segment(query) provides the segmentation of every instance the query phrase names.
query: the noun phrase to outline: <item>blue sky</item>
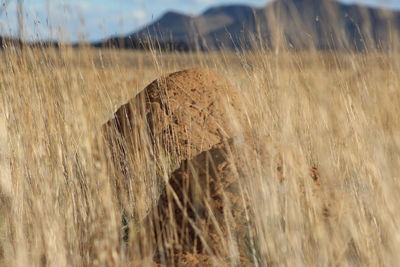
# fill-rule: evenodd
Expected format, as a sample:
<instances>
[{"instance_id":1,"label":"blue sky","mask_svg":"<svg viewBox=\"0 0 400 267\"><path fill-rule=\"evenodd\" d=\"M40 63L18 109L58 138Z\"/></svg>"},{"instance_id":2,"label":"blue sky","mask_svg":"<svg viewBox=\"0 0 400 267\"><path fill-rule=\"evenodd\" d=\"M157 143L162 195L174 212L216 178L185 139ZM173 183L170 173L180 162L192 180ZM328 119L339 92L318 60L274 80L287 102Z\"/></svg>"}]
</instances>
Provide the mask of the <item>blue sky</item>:
<instances>
[{"instance_id":1,"label":"blue sky","mask_svg":"<svg viewBox=\"0 0 400 267\"><path fill-rule=\"evenodd\" d=\"M226 4L239 3L257 6L264 6L269 0L243 0L239 1L231 0L46 0L24 0L25 12L25 37L30 40L35 39L62 39L65 41L75 41L79 39L94 40L98 40L113 35L124 34L132 32L162 15L166 10L173 10L193 14L201 13L205 9L211 6ZM5 35L16 35L16 0L10 0L10 3L0 16L0 34ZM343 2L355 2L373 5L383 5L389 7L400 8L400 0L340 0ZM7 0L0 0L1 4Z\"/></svg>"}]
</instances>

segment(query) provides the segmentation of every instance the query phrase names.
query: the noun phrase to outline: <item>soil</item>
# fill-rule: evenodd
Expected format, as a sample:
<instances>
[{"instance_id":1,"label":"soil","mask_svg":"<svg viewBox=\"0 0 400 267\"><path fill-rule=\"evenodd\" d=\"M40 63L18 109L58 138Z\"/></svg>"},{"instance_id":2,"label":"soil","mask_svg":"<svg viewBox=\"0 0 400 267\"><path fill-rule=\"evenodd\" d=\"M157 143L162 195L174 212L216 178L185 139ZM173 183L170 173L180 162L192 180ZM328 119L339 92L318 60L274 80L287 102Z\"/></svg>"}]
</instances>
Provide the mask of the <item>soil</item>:
<instances>
[{"instance_id":1,"label":"soil","mask_svg":"<svg viewBox=\"0 0 400 267\"><path fill-rule=\"evenodd\" d=\"M248 265L251 261L252 256L254 229L249 219L252 213L247 196L245 186L241 180L244 176L241 168L243 161L236 146L231 139L228 143L221 143L214 146L209 150L201 153L192 159L183 161L179 169L173 172L165 191L161 196L158 205L149 216L151 222L146 222L152 229L146 231L152 232L157 244L169 244L168 246L156 245L156 261L173 265L169 260L176 259L177 255L192 255L188 258L200 261L204 260L203 254L209 257L215 256L219 259L225 259L224 265Z\"/></svg>"},{"instance_id":2,"label":"soil","mask_svg":"<svg viewBox=\"0 0 400 267\"><path fill-rule=\"evenodd\" d=\"M164 76L154 81L128 103L116 111L115 118L108 123L116 126L125 139L129 136L133 139L144 140L130 135L140 136L144 134L138 132L138 125L143 124L141 131L147 126L148 133L156 155L167 155L171 157L176 157L180 160L189 159L201 152L208 150L214 145L228 138L235 136L234 124L244 122L244 113L242 108L238 91L232 84L216 72L208 69L197 68L178 72Z\"/></svg>"}]
</instances>

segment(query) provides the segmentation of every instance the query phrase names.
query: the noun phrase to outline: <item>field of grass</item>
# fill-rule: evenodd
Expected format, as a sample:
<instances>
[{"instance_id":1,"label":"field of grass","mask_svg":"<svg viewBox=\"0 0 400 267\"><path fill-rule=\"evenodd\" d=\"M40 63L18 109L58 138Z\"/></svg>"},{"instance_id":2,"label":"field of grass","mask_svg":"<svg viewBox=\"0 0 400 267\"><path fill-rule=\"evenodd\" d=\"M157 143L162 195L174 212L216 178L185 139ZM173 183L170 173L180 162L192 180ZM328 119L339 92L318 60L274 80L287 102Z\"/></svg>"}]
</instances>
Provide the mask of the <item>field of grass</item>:
<instances>
[{"instance_id":1,"label":"field of grass","mask_svg":"<svg viewBox=\"0 0 400 267\"><path fill-rule=\"evenodd\" d=\"M132 52L128 51L63 48L59 50L30 48L23 51L5 50L0 52L0 206L0 266L145 266L153 262L151 252L145 249L151 241L135 234L153 203L157 201L158 174L161 169L145 154L135 156L136 176L123 191L114 191L112 168L107 157L100 153L103 142L98 136L102 124L112 117L116 109L133 97L148 84L162 74L193 67L206 67L221 73L239 89L247 113L253 144L261 153L252 154L243 163L248 171L245 178L250 193L256 233L255 243L250 244L253 264L259 266L395 266L400 260L400 216L397 211L400 200L400 54L394 51L359 53L350 52L280 51L201 53ZM280 180L273 159L278 153L281 157ZM123 235L127 227L131 230L129 236ZM309 173L313 167L319 174ZM234 264L224 258L225 264Z\"/></svg>"}]
</instances>

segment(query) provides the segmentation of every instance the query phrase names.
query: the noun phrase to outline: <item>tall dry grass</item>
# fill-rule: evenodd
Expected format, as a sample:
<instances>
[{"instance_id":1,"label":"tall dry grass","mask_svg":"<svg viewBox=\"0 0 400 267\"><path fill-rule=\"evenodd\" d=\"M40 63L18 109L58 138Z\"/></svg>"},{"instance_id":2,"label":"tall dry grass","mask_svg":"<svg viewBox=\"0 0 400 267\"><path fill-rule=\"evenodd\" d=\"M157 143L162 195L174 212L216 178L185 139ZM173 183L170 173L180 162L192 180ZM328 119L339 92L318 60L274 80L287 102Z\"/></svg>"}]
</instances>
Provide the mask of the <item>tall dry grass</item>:
<instances>
[{"instance_id":1,"label":"tall dry grass","mask_svg":"<svg viewBox=\"0 0 400 267\"><path fill-rule=\"evenodd\" d=\"M249 151L243 164L247 172L244 179L251 201L257 235L249 246L255 266L395 266L400 260L398 250L400 246L398 205L400 196L400 137L399 133L400 81L399 54L393 50L382 52L329 52L280 50L239 53L162 53L158 51L136 52L110 50L74 49L65 47L59 50L43 49L6 50L0 52L1 131L0 216L0 266L144 266L152 263L151 242L140 235L141 223L162 189L162 179L167 179L170 171L168 159L156 163L146 148L131 159L135 174L117 191L114 182L122 179L104 151L105 143L98 133L102 124L110 118L115 110L162 73L198 66L213 68L230 79L241 91L250 124L253 146L259 153ZM282 156L281 180L273 159L278 153ZM311 168L318 169L318 183L312 179Z\"/></svg>"}]
</instances>

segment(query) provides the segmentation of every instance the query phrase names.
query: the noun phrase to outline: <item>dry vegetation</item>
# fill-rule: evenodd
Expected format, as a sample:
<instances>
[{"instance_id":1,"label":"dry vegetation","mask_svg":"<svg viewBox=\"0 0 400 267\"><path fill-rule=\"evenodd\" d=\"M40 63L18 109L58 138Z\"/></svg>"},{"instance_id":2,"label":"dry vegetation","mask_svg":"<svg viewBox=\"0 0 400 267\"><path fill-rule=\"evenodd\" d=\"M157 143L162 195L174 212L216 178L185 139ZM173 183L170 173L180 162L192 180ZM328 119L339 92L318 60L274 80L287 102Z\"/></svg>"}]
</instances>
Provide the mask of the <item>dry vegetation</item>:
<instances>
[{"instance_id":1,"label":"dry vegetation","mask_svg":"<svg viewBox=\"0 0 400 267\"><path fill-rule=\"evenodd\" d=\"M250 145L241 152L240 168L242 193L250 204L246 208L254 226L254 239L246 244L249 252L247 264L262 266L395 266L399 261L400 236L398 206L400 195L400 130L400 65L399 54L393 51L360 53L348 52L296 52L284 50L241 53L183 53L137 52L63 48L59 50L46 49L6 50L1 52L0 81L1 102L0 109L0 266L116 266L153 264L152 239L141 231L149 209L154 205L171 171L170 160L158 159L157 164L146 149L134 156L132 178L116 191L114 180L119 179L107 155L100 152L105 145L98 133L103 123L109 119L117 108L162 74L191 67L206 67L218 71L239 89L250 125L246 131L251 131ZM232 253L231 258L216 250L211 257L186 254L177 261L170 254L167 262L221 264L233 265L239 262L235 244L226 239L222 246ZM180 225L168 225L172 230Z\"/></svg>"}]
</instances>

